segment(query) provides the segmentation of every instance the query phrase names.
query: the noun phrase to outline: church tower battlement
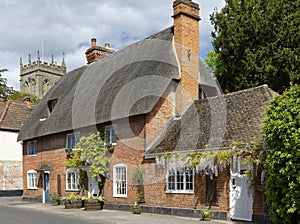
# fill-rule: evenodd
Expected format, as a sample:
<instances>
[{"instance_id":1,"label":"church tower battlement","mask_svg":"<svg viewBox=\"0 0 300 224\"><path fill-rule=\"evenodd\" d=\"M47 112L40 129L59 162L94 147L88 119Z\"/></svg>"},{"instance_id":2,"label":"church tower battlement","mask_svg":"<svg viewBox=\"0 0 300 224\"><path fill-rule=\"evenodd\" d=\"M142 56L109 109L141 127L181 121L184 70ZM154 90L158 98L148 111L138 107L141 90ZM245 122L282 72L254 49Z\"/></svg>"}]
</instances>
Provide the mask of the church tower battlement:
<instances>
[{"instance_id":1,"label":"church tower battlement","mask_svg":"<svg viewBox=\"0 0 300 224\"><path fill-rule=\"evenodd\" d=\"M23 93L27 93L37 97L41 99L47 92L51 87L55 85L58 80L64 75L66 74L66 67L64 58L63 56L61 65L57 65L57 62L54 62L54 57L52 54L52 61L50 64L47 62L42 62L40 59L40 54L38 50L37 55L37 61L31 61L31 55L29 54L28 60L28 64L23 65L22 58L20 58L20 91Z\"/></svg>"}]
</instances>

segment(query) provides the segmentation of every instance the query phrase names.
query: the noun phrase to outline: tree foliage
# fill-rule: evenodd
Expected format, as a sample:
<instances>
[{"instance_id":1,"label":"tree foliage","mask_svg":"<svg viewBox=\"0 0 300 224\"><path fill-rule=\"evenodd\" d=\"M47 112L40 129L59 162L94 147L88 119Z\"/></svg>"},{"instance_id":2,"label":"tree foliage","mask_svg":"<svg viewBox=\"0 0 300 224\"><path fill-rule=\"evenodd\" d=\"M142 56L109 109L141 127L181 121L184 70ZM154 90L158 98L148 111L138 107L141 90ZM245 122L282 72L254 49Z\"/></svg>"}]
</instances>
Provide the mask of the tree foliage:
<instances>
[{"instance_id":1,"label":"tree foliage","mask_svg":"<svg viewBox=\"0 0 300 224\"><path fill-rule=\"evenodd\" d=\"M26 93L22 93L18 91L13 91L12 95L9 96L9 100L22 100L26 97L29 97L32 103L37 104L40 102L40 99L30 94Z\"/></svg>"},{"instance_id":2,"label":"tree foliage","mask_svg":"<svg viewBox=\"0 0 300 224\"><path fill-rule=\"evenodd\" d=\"M266 84L274 90L280 93L290 86L290 83L296 84L300 82L300 57L299 53L300 43L300 0L289 1L281 0L225 0L226 4L224 8L219 12L215 11L211 16L211 21L214 26L214 31L212 32L213 44L214 49L222 66L218 67L214 74L218 80L224 92L230 92Z\"/></svg>"},{"instance_id":3,"label":"tree foliage","mask_svg":"<svg viewBox=\"0 0 300 224\"><path fill-rule=\"evenodd\" d=\"M65 163L65 167L70 168L79 169L85 167L83 166L88 166L88 170L93 174L93 178L98 182L99 190L99 195L103 194L103 190L106 178L106 175L109 169L108 165L110 164L110 159L106 156L104 146L104 142L102 139L102 134L99 132L92 134L88 136L81 137L80 141L76 145L77 150L69 153L69 157Z\"/></svg>"},{"instance_id":4,"label":"tree foliage","mask_svg":"<svg viewBox=\"0 0 300 224\"><path fill-rule=\"evenodd\" d=\"M2 78L2 73L8 70L6 69L0 69L0 98L7 100L9 96L11 96L14 92L13 88L8 86L7 85L7 79L3 77Z\"/></svg>"},{"instance_id":5,"label":"tree foliage","mask_svg":"<svg viewBox=\"0 0 300 224\"><path fill-rule=\"evenodd\" d=\"M267 175L266 189L267 203L270 205L271 213L275 219L273 223L296 223L295 220L300 220L300 111L300 85L296 85L282 95L278 95L272 102L267 111L267 117L264 123L265 138L267 142L269 150L268 156L266 161Z\"/></svg>"}]
</instances>

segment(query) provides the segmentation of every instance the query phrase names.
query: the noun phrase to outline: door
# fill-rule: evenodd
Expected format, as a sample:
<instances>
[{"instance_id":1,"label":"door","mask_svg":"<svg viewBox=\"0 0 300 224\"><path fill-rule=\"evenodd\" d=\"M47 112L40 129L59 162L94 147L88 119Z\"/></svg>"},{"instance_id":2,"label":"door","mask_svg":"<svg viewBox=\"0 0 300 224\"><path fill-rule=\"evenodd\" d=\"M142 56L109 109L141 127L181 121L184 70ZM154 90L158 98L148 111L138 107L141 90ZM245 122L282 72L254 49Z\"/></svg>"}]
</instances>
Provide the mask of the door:
<instances>
[{"instance_id":1,"label":"door","mask_svg":"<svg viewBox=\"0 0 300 224\"><path fill-rule=\"evenodd\" d=\"M99 191L98 184L98 182L94 179L92 174L88 172L88 185L89 185L88 189L88 193L89 197L90 195L97 196Z\"/></svg>"},{"instance_id":2,"label":"door","mask_svg":"<svg viewBox=\"0 0 300 224\"><path fill-rule=\"evenodd\" d=\"M49 177L49 173L44 173L43 184L43 203L47 203L50 202L50 188Z\"/></svg>"},{"instance_id":3,"label":"door","mask_svg":"<svg viewBox=\"0 0 300 224\"><path fill-rule=\"evenodd\" d=\"M245 165L246 158L237 158L237 169L231 169L230 174L231 172L230 185L230 218L235 220L239 220L252 221L253 207L253 191L250 186L251 178L245 174L247 170L252 170L252 165Z\"/></svg>"}]
</instances>

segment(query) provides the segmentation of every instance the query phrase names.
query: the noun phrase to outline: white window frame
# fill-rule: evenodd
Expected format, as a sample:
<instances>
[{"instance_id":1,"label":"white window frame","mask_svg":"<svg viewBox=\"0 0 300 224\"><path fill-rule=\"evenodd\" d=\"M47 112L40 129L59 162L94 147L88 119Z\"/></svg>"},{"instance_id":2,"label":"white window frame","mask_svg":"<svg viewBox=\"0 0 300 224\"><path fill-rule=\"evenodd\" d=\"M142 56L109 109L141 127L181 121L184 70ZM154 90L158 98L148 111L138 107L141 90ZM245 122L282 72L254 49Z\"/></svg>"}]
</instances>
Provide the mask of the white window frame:
<instances>
[{"instance_id":1,"label":"white window frame","mask_svg":"<svg viewBox=\"0 0 300 224\"><path fill-rule=\"evenodd\" d=\"M66 191L78 191L80 190L79 185L79 171L77 170L75 170L71 168L70 168L66 170ZM70 178L71 183L70 184L70 188L69 185L69 175L71 175Z\"/></svg>"},{"instance_id":2,"label":"white window frame","mask_svg":"<svg viewBox=\"0 0 300 224\"><path fill-rule=\"evenodd\" d=\"M123 164L118 164L113 166L113 197L126 198L127 198L128 186L127 182L128 178L127 179L128 172L127 165ZM120 172L121 170L125 171L125 176L123 172L122 175L118 174L119 170ZM122 187L124 189L125 187L125 193L119 192L122 191ZM124 179L125 177L125 181Z\"/></svg>"},{"instance_id":3,"label":"white window frame","mask_svg":"<svg viewBox=\"0 0 300 224\"><path fill-rule=\"evenodd\" d=\"M181 172L180 171L176 171L176 173L169 171L167 171L166 184L166 193L177 193L194 194L194 175L195 177L194 171L193 169L189 169L187 168ZM171 186L172 184L172 188Z\"/></svg>"},{"instance_id":4,"label":"white window frame","mask_svg":"<svg viewBox=\"0 0 300 224\"><path fill-rule=\"evenodd\" d=\"M28 172L27 170L27 189L32 189L36 190L38 188L37 185L37 171L33 170L29 170Z\"/></svg>"},{"instance_id":5,"label":"white window frame","mask_svg":"<svg viewBox=\"0 0 300 224\"><path fill-rule=\"evenodd\" d=\"M116 125L112 125L114 126L106 126L105 129L105 145L109 144L116 145L117 143L117 138L115 130L116 130ZM108 139L107 131L109 131L109 137ZM113 135L115 135L115 137L113 140ZM113 141L114 140L116 141Z\"/></svg>"},{"instance_id":6,"label":"white window frame","mask_svg":"<svg viewBox=\"0 0 300 224\"><path fill-rule=\"evenodd\" d=\"M66 148L75 149L75 145L80 141L80 132L74 132L76 133L71 133L67 134L66 139ZM74 136L74 143L72 142L70 146L69 144L69 140L70 136Z\"/></svg>"},{"instance_id":7,"label":"white window frame","mask_svg":"<svg viewBox=\"0 0 300 224\"><path fill-rule=\"evenodd\" d=\"M37 154L37 140L33 140L35 141L31 141L27 142L27 156L36 156Z\"/></svg>"}]
</instances>

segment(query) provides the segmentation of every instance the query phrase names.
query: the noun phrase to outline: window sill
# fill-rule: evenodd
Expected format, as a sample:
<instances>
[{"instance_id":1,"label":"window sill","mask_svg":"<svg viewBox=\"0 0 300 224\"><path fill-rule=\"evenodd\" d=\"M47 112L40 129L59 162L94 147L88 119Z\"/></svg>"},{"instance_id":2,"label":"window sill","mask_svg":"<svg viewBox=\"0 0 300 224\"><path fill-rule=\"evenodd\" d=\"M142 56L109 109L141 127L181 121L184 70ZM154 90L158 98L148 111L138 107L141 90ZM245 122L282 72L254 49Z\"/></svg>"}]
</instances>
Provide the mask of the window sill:
<instances>
[{"instance_id":1,"label":"window sill","mask_svg":"<svg viewBox=\"0 0 300 224\"><path fill-rule=\"evenodd\" d=\"M193 195L194 193L194 191L165 191L166 194L188 194Z\"/></svg>"},{"instance_id":2,"label":"window sill","mask_svg":"<svg viewBox=\"0 0 300 224\"><path fill-rule=\"evenodd\" d=\"M127 198L127 195L115 195L112 197L117 198Z\"/></svg>"},{"instance_id":3,"label":"window sill","mask_svg":"<svg viewBox=\"0 0 300 224\"><path fill-rule=\"evenodd\" d=\"M37 186L36 188L27 188L27 190L38 190Z\"/></svg>"},{"instance_id":4,"label":"window sill","mask_svg":"<svg viewBox=\"0 0 300 224\"><path fill-rule=\"evenodd\" d=\"M65 189L66 192L80 192L80 190L78 189Z\"/></svg>"},{"instance_id":5,"label":"window sill","mask_svg":"<svg viewBox=\"0 0 300 224\"><path fill-rule=\"evenodd\" d=\"M37 155L38 154L34 154L30 155L27 155L27 157L36 157Z\"/></svg>"}]
</instances>

